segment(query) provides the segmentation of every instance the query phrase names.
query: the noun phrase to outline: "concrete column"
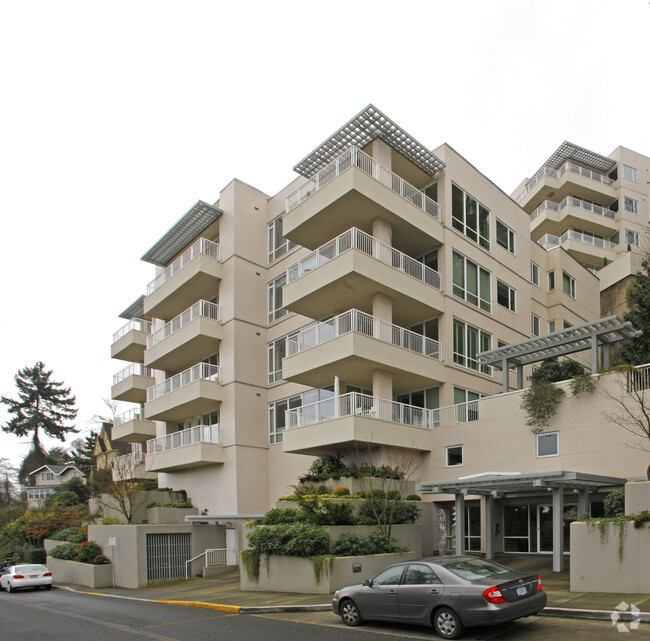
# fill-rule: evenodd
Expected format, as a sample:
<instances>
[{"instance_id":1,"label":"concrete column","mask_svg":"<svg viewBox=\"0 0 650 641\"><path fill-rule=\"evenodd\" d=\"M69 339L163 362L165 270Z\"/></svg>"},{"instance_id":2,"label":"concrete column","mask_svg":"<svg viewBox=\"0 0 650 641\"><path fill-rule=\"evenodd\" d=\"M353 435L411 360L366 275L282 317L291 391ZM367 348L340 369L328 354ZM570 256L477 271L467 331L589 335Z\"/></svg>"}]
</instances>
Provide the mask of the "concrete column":
<instances>
[{"instance_id":1,"label":"concrete column","mask_svg":"<svg viewBox=\"0 0 650 641\"><path fill-rule=\"evenodd\" d=\"M392 400L393 395L392 378L392 374L387 371L378 369L373 371L372 375L373 377L373 397L389 400Z\"/></svg>"},{"instance_id":2,"label":"concrete column","mask_svg":"<svg viewBox=\"0 0 650 641\"><path fill-rule=\"evenodd\" d=\"M392 148L379 138L376 138L371 144L369 149L366 149L366 153L369 153L373 158L375 160L389 170L392 170Z\"/></svg>"},{"instance_id":3,"label":"concrete column","mask_svg":"<svg viewBox=\"0 0 650 641\"><path fill-rule=\"evenodd\" d=\"M517 387L518 389L522 389L524 388L523 375L523 366L521 365L517 365Z\"/></svg>"},{"instance_id":4,"label":"concrete column","mask_svg":"<svg viewBox=\"0 0 650 641\"><path fill-rule=\"evenodd\" d=\"M491 494L483 497L485 520L485 551L486 559L494 559L494 531L495 527L494 510L494 498Z\"/></svg>"},{"instance_id":5,"label":"concrete column","mask_svg":"<svg viewBox=\"0 0 650 641\"><path fill-rule=\"evenodd\" d=\"M592 374L598 372L598 340L596 336L592 336L591 353L591 362Z\"/></svg>"},{"instance_id":6,"label":"concrete column","mask_svg":"<svg viewBox=\"0 0 650 641\"><path fill-rule=\"evenodd\" d=\"M552 504L553 510L553 572L562 572L564 568L564 551L563 528L563 509L564 505L563 488L554 487L553 490L553 500Z\"/></svg>"},{"instance_id":7,"label":"concrete column","mask_svg":"<svg viewBox=\"0 0 650 641\"><path fill-rule=\"evenodd\" d=\"M604 343L602 353L602 368L605 370L609 369L610 365L610 343Z\"/></svg>"},{"instance_id":8,"label":"concrete column","mask_svg":"<svg viewBox=\"0 0 650 641\"><path fill-rule=\"evenodd\" d=\"M384 219L378 217L372 220L372 235L374 238L387 245L392 246L392 225Z\"/></svg>"},{"instance_id":9,"label":"concrete column","mask_svg":"<svg viewBox=\"0 0 650 641\"><path fill-rule=\"evenodd\" d=\"M589 513L589 494L588 490L580 490L578 498L578 517Z\"/></svg>"},{"instance_id":10,"label":"concrete column","mask_svg":"<svg viewBox=\"0 0 650 641\"><path fill-rule=\"evenodd\" d=\"M381 293L375 293L372 297L372 317L378 318L392 324L392 312L393 302L391 298Z\"/></svg>"},{"instance_id":11,"label":"concrete column","mask_svg":"<svg viewBox=\"0 0 650 641\"><path fill-rule=\"evenodd\" d=\"M456 519L455 526L456 554L461 555L465 554L465 503L463 493L455 494L455 505Z\"/></svg>"},{"instance_id":12,"label":"concrete column","mask_svg":"<svg viewBox=\"0 0 650 641\"><path fill-rule=\"evenodd\" d=\"M507 358L503 358L502 361L503 388L503 393L509 392L509 377L508 362Z\"/></svg>"}]
</instances>

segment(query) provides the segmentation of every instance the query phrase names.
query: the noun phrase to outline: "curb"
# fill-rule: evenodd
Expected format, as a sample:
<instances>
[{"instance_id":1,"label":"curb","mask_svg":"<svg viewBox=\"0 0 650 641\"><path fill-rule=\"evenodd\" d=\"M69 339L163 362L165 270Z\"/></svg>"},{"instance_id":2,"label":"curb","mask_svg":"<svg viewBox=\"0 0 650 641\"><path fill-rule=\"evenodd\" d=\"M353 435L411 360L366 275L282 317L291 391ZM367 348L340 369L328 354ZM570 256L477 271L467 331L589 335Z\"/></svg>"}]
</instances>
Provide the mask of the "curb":
<instances>
[{"instance_id":1,"label":"curb","mask_svg":"<svg viewBox=\"0 0 650 641\"><path fill-rule=\"evenodd\" d=\"M609 611L569 608L551 607L547 607L537 615L542 616L561 618L590 619L611 621L613 612ZM617 612L619 621L624 622L636 621L645 622L650 622L650 613L640 613L636 616L630 612L626 611L624 612Z\"/></svg>"}]
</instances>

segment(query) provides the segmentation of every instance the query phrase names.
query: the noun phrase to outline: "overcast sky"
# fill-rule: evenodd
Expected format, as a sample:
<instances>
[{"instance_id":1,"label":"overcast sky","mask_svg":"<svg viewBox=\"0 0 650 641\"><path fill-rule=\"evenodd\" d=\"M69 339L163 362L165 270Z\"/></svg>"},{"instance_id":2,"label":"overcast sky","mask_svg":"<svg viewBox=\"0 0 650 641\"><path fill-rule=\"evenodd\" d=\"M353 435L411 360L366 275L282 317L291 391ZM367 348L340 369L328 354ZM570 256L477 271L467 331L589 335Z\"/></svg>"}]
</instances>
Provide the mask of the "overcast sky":
<instances>
[{"instance_id":1,"label":"overcast sky","mask_svg":"<svg viewBox=\"0 0 650 641\"><path fill-rule=\"evenodd\" d=\"M78 396L78 427L86 431L92 415L105 410L102 399L110 394L112 375L127 364L109 359L113 332L125 322L117 315L140 295L154 275L154 267L138 259L198 198L213 203L221 190L234 176L273 195L293 178L292 166L370 102L431 149L446 141L509 194L524 176L530 176L564 139L606 155L620 144L650 156L648 49L650 6L647 0L479 0L276 2L65 1L3 2L0 9L1 98L0 103L0 205L1 235L0 394L15 396L14 373L40 359ZM26 441L0 432L0 455L16 462L28 452ZM0 425L9 417L1 406Z\"/></svg>"}]
</instances>

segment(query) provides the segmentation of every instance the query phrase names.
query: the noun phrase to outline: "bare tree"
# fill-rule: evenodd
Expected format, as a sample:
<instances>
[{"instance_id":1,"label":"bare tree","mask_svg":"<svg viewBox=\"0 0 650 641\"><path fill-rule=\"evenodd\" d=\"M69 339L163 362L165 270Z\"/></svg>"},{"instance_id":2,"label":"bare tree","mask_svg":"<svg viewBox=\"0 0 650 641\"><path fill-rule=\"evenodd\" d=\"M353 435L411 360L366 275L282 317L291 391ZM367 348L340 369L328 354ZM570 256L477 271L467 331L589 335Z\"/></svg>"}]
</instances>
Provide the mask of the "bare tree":
<instances>
[{"instance_id":1,"label":"bare tree","mask_svg":"<svg viewBox=\"0 0 650 641\"><path fill-rule=\"evenodd\" d=\"M102 414L96 414L91 417L90 423L100 425L103 423L108 423L113 424L118 413L120 403L105 396L102 400L106 407L106 411Z\"/></svg>"}]
</instances>

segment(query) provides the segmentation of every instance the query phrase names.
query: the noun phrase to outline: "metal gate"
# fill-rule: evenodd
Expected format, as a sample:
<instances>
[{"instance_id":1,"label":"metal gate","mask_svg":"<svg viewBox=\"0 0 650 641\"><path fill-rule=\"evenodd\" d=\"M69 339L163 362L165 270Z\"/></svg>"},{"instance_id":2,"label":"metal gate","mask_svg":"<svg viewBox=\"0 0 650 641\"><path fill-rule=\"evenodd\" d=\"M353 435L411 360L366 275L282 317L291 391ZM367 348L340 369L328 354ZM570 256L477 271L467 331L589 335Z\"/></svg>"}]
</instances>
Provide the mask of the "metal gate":
<instances>
[{"instance_id":1,"label":"metal gate","mask_svg":"<svg viewBox=\"0 0 650 641\"><path fill-rule=\"evenodd\" d=\"M147 563L147 581L176 578L185 578L185 562L191 558L191 534L146 534Z\"/></svg>"}]
</instances>

